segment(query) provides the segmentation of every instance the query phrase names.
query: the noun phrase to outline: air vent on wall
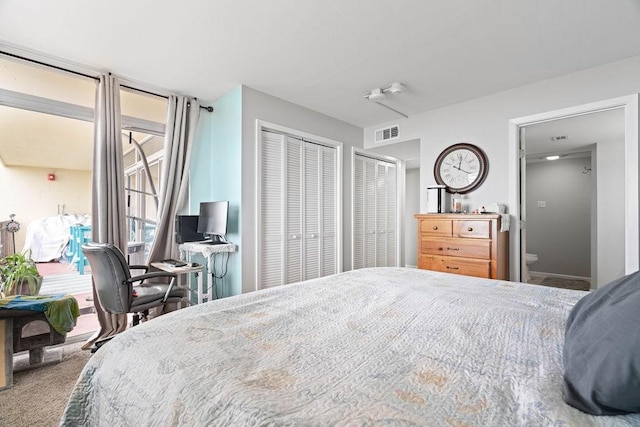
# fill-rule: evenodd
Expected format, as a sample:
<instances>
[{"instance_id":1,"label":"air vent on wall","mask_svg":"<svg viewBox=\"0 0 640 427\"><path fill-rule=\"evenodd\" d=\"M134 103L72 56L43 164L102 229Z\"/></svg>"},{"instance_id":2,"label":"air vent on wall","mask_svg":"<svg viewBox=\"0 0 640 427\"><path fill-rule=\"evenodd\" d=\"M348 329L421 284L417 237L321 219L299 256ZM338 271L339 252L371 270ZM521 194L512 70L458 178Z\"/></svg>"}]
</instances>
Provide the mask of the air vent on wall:
<instances>
[{"instance_id":1,"label":"air vent on wall","mask_svg":"<svg viewBox=\"0 0 640 427\"><path fill-rule=\"evenodd\" d=\"M381 142L390 140L395 139L399 137L399 125L394 125L387 128L380 129L375 131L375 142Z\"/></svg>"}]
</instances>

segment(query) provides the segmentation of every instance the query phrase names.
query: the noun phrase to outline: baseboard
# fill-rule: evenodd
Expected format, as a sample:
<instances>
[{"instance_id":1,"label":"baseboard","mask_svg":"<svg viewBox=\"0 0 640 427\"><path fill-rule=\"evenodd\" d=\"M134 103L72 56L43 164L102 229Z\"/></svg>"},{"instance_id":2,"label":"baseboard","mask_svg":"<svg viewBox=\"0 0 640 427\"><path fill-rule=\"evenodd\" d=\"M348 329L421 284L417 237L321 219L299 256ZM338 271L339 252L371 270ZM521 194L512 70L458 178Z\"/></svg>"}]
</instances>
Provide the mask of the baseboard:
<instances>
[{"instance_id":1,"label":"baseboard","mask_svg":"<svg viewBox=\"0 0 640 427\"><path fill-rule=\"evenodd\" d=\"M416 268L416 269L419 267L412 265L408 265L406 263L404 267L409 268Z\"/></svg>"},{"instance_id":2,"label":"baseboard","mask_svg":"<svg viewBox=\"0 0 640 427\"><path fill-rule=\"evenodd\" d=\"M535 275L551 277L567 279L574 280L583 280L587 281L591 283L591 277L587 277L570 275L559 274L555 273L551 273L535 271L530 271L530 275Z\"/></svg>"}]
</instances>

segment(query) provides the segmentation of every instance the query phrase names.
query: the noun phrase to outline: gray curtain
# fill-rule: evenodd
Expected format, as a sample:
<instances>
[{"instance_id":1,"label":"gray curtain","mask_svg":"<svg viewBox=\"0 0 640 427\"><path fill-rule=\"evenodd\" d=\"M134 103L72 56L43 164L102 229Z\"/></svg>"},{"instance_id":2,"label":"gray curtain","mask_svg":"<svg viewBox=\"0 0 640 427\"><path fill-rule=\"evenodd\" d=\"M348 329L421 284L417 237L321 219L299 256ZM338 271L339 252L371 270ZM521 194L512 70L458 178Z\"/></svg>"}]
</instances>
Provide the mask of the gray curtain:
<instances>
[{"instance_id":1,"label":"gray curtain","mask_svg":"<svg viewBox=\"0 0 640 427\"><path fill-rule=\"evenodd\" d=\"M127 253L127 240L124 192L124 178L120 112L120 87L117 79L110 75L101 75L96 96L94 147L93 152L92 211L92 241L103 243L112 243L121 249L123 253ZM100 325L100 330L90 338L83 348L89 348L95 340L122 332L127 328L127 314L118 315L107 313L100 307L94 286L93 293L94 303Z\"/></svg>"},{"instance_id":2,"label":"gray curtain","mask_svg":"<svg viewBox=\"0 0 640 427\"><path fill-rule=\"evenodd\" d=\"M174 219L176 214L186 211L189 167L191 152L200 115L200 103L194 99L189 99L183 96L170 95L164 145L165 161L160 185L159 198L159 204L155 234L149 257L149 262L178 257L178 248L174 238Z\"/></svg>"}]
</instances>

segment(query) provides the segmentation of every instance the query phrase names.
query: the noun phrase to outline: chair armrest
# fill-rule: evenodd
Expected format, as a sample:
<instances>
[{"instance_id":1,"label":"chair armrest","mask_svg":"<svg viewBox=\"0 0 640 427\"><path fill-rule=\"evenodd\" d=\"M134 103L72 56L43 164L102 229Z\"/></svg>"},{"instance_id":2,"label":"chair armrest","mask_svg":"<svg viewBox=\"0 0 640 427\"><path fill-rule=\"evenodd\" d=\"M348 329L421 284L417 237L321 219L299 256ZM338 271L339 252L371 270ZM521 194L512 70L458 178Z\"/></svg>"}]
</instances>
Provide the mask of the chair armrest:
<instances>
[{"instance_id":1,"label":"chair armrest","mask_svg":"<svg viewBox=\"0 0 640 427\"><path fill-rule=\"evenodd\" d=\"M129 270L142 270L146 273L149 269L149 266L145 265L129 265Z\"/></svg>"},{"instance_id":2,"label":"chair armrest","mask_svg":"<svg viewBox=\"0 0 640 427\"><path fill-rule=\"evenodd\" d=\"M175 273L169 272L159 271L157 272L153 272L135 276L132 277L126 282L130 283L141 282L145 280L150 278L163 277L171 277L173 282L177 276L177 274Z\"/></svg>"}]
</instances>

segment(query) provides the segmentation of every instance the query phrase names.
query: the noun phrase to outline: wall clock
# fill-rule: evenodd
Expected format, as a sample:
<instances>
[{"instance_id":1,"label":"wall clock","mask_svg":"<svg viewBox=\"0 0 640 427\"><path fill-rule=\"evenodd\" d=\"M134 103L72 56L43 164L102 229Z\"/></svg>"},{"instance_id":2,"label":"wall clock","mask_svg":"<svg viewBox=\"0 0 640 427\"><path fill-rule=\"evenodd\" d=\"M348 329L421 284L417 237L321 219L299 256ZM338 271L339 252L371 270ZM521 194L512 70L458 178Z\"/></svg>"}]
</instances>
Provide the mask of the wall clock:
<instances>
[{"instance_id":1,"label":"wall clock","mask_svg":"<svg viewBox=\"0 0 640 427\"><path fill-rule=\"evenodd\" d=\"M437 158L434 167L434 175L438 184L447 185L447 192L464 194L473 191L482 184L486 177L488 172L488 161L484 152L478 147L472 144L464 143L459 143L451 146L443 150Z\"/></svg>"}]
</instances>

